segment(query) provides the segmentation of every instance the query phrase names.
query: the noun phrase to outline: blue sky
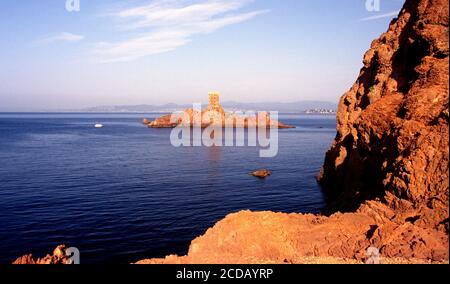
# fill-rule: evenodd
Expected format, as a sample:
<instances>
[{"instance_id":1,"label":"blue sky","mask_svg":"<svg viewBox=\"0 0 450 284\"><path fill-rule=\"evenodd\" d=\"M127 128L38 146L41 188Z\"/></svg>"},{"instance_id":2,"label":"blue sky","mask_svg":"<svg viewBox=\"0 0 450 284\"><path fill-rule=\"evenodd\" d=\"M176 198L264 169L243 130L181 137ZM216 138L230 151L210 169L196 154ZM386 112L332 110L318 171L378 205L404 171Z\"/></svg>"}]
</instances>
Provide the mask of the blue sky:
<instances>
[{"instance_id":1,"label":"blue sky","mask_svg":"<svg viewBox=\"0 0 450 284\"><path fill-rule=\"evenodd\" d=\"M1 0L0 5L0 111L25 111L82 108L96 105L186 103L205 100L208 91L221 91L223 100L233 100L242 102L315 100L336 101L354 82L362 65L363 54L369 48L371 41L387 30L390 21L403 5L404 0L380 0L380 11L366 10L366 0L211 0L127 0L80 0L80 12L66 11L66 0Z\"/></svg>"}]
</instances>

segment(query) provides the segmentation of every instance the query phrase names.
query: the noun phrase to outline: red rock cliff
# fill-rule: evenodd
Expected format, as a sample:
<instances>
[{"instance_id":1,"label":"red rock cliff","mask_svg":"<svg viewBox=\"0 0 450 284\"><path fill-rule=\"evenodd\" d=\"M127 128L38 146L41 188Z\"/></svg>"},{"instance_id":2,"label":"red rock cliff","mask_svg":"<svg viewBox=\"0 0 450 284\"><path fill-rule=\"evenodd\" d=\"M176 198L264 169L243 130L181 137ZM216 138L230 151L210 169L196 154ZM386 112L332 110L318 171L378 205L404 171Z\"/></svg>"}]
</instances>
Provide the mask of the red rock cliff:
<instances>
[{"instance_id":1,"label":"red rock cliff","mask_svg":"<svg viewBox=\"0 0 450 284\"><path fill-rule=\"evenodd\" d=\"M331 150L327 153L322 175L318 178L333 202L328 208L329 212L354 210L365 200L379 197L392 208L398 207L400 203L411 208L423 207L434 210L440 217L435 219L435 225L448 220L449 162L449 124L449 59L448 0L408 0L397 19L393 20L388 31L372 43L371 49L364 55L364 66L355 84L340 100L338 116L337 135Z\"/></svg>"}]
</instances>

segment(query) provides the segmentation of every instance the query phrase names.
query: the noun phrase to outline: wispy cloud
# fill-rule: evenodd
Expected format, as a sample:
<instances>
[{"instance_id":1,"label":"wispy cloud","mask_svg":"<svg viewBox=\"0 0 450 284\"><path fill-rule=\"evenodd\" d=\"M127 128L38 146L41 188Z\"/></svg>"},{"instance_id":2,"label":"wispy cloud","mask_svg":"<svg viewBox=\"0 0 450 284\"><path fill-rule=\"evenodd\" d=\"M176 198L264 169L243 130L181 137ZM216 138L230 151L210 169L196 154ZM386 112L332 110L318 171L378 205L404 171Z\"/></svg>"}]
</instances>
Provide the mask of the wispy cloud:
<instances>
[{"instance_id":1,"label":"wispy cloud","mask_svg":"<svg viewBox=\"0 0 450 284\"><path fill-rule=\"evenodd\" d=\"M381 14L379 14L372 16L359 19L360 22L367 21L371 21L380 19L385 18L390 18L394 17L398 15L400 11L392 11L387 13Z\"/></svg>"},{"instance_id":2,"label":"wispy cloud","mask_svg":"<svg viewBox=\"0 0 450 284\"><path fill-rule=\"evenodd\" d=\"M150 55L172 51L181 46L188 44L194 35L211 33L221 28L249 20L268 11L269 10L261 10L246 12L236 12L253 0L199 0L195 1L181 0L158 0L148 5L131 8L116 12L112 15L121 21L121 30L140 32L138 35L119 42L103 42L96 45L94 52L101 62L119 62L135 60Z\"/></svg>"},{"instance_id":3,"label":"wispy cloud","mask_svg":"<svg viewBox=\"0 0 450 284\"><path fill-rule=\"evenodd\" d=\"M58 42L76 42L80 41L84 39L84 36L67 32L62 32L57 34L49 36L36 40L35 42L39 44L46 44Z\"/></svg>"}]
</instances>

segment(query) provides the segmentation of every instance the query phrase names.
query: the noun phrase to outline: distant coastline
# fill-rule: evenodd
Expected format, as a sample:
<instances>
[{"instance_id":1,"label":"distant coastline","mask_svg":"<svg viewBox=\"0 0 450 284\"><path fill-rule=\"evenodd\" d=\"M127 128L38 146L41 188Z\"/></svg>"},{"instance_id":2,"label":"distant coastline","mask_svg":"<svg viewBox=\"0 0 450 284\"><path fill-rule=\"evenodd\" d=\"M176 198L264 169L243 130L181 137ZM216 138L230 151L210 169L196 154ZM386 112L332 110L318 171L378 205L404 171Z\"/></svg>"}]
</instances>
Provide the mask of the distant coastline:
<instances>
[{"instance_id":1,"label":"distant coastline","mask_svg":"<svg viewBox=\"0 0 450 284\"><path fill-rule=\"evenodd\" d=\"M337 104L335 103L323 101L300 101L289 103L270 102L250 103L242 103L229 101L222 103L225 110L230 111L246 110L263 111L277 111L283 114L328 114L335 115L337 108ZM120 105L98 106L76 109L48 109L22 110L18 109L10 111L0 110L0 113L131 113L135 114L140 113L145 113L166 114L184 110L193 106L189 104L165 104L161 105L141 104L139 105ZM327 110L322 112L315 110Z\"/></svg>"},{"instance_id":2,"label":"distant coastline","mask_svg":"<svg viewBox=\"0 0 450 284\"><path fill-rule=\"evenodd\" d=\"M144 114L142 115L148 114L163 115L168 114L182 110L166 111L150 111L146 112L140 111L94 111L75 111L77 110L71 111L70 110L64 111L54 111L48 110L50 111L0 111L0 115L27 114L56 114L54 115L61 114L94 114L92 115L99 114L97 115L106 114L104 115L111 114ZM313 115L320 116L336 116L336 111L330 112L313 112L306 110L307 111L295 112L280 112L279 115L306 115L315 116Z\"/></svg>"},{"instance_id":3,"label":"distant coastline","mask_svg":"<svg viewBox=\"0 0 450 284\"><path fill-rule=\"evenodd\" d=\"M248 103L244 103L228 101L222 103L223 108L229 111L245 110L266 111L277 111L281 113L304 113L310 110L319 109L330 109L337 110L337 103L318 101L300 101L289 103L270 102ZM193 106L190 104L175 104L153 105L148 105L144 104L142 105L127 105L105 106L100 106L89 108L81 109L82 112L138 112L171 113L177 111L182 111ZM207 102L203 105L207 106Z\"/></svg>"}]
</instances>

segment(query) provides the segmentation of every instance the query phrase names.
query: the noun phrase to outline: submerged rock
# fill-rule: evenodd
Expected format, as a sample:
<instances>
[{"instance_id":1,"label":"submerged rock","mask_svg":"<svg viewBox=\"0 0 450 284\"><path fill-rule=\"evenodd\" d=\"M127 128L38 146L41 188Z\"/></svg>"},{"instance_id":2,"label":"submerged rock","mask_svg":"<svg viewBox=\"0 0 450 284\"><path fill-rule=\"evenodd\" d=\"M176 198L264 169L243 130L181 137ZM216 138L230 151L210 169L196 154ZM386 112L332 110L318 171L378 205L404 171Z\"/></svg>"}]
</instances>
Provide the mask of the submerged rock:
<instances>
[{"instance_id":1,"label":"submerged rock","mask_svg":"<svg viewBox=\"0 0 450 284\"><path fill-rule=\"evenodd\" d=\"M271 171L270 171L266 169L262 169L264 170L260 170L250 173L250 175L251 175L258 178L265 178L271 175L272 174Z\"/></svg>"}]
</instances>

